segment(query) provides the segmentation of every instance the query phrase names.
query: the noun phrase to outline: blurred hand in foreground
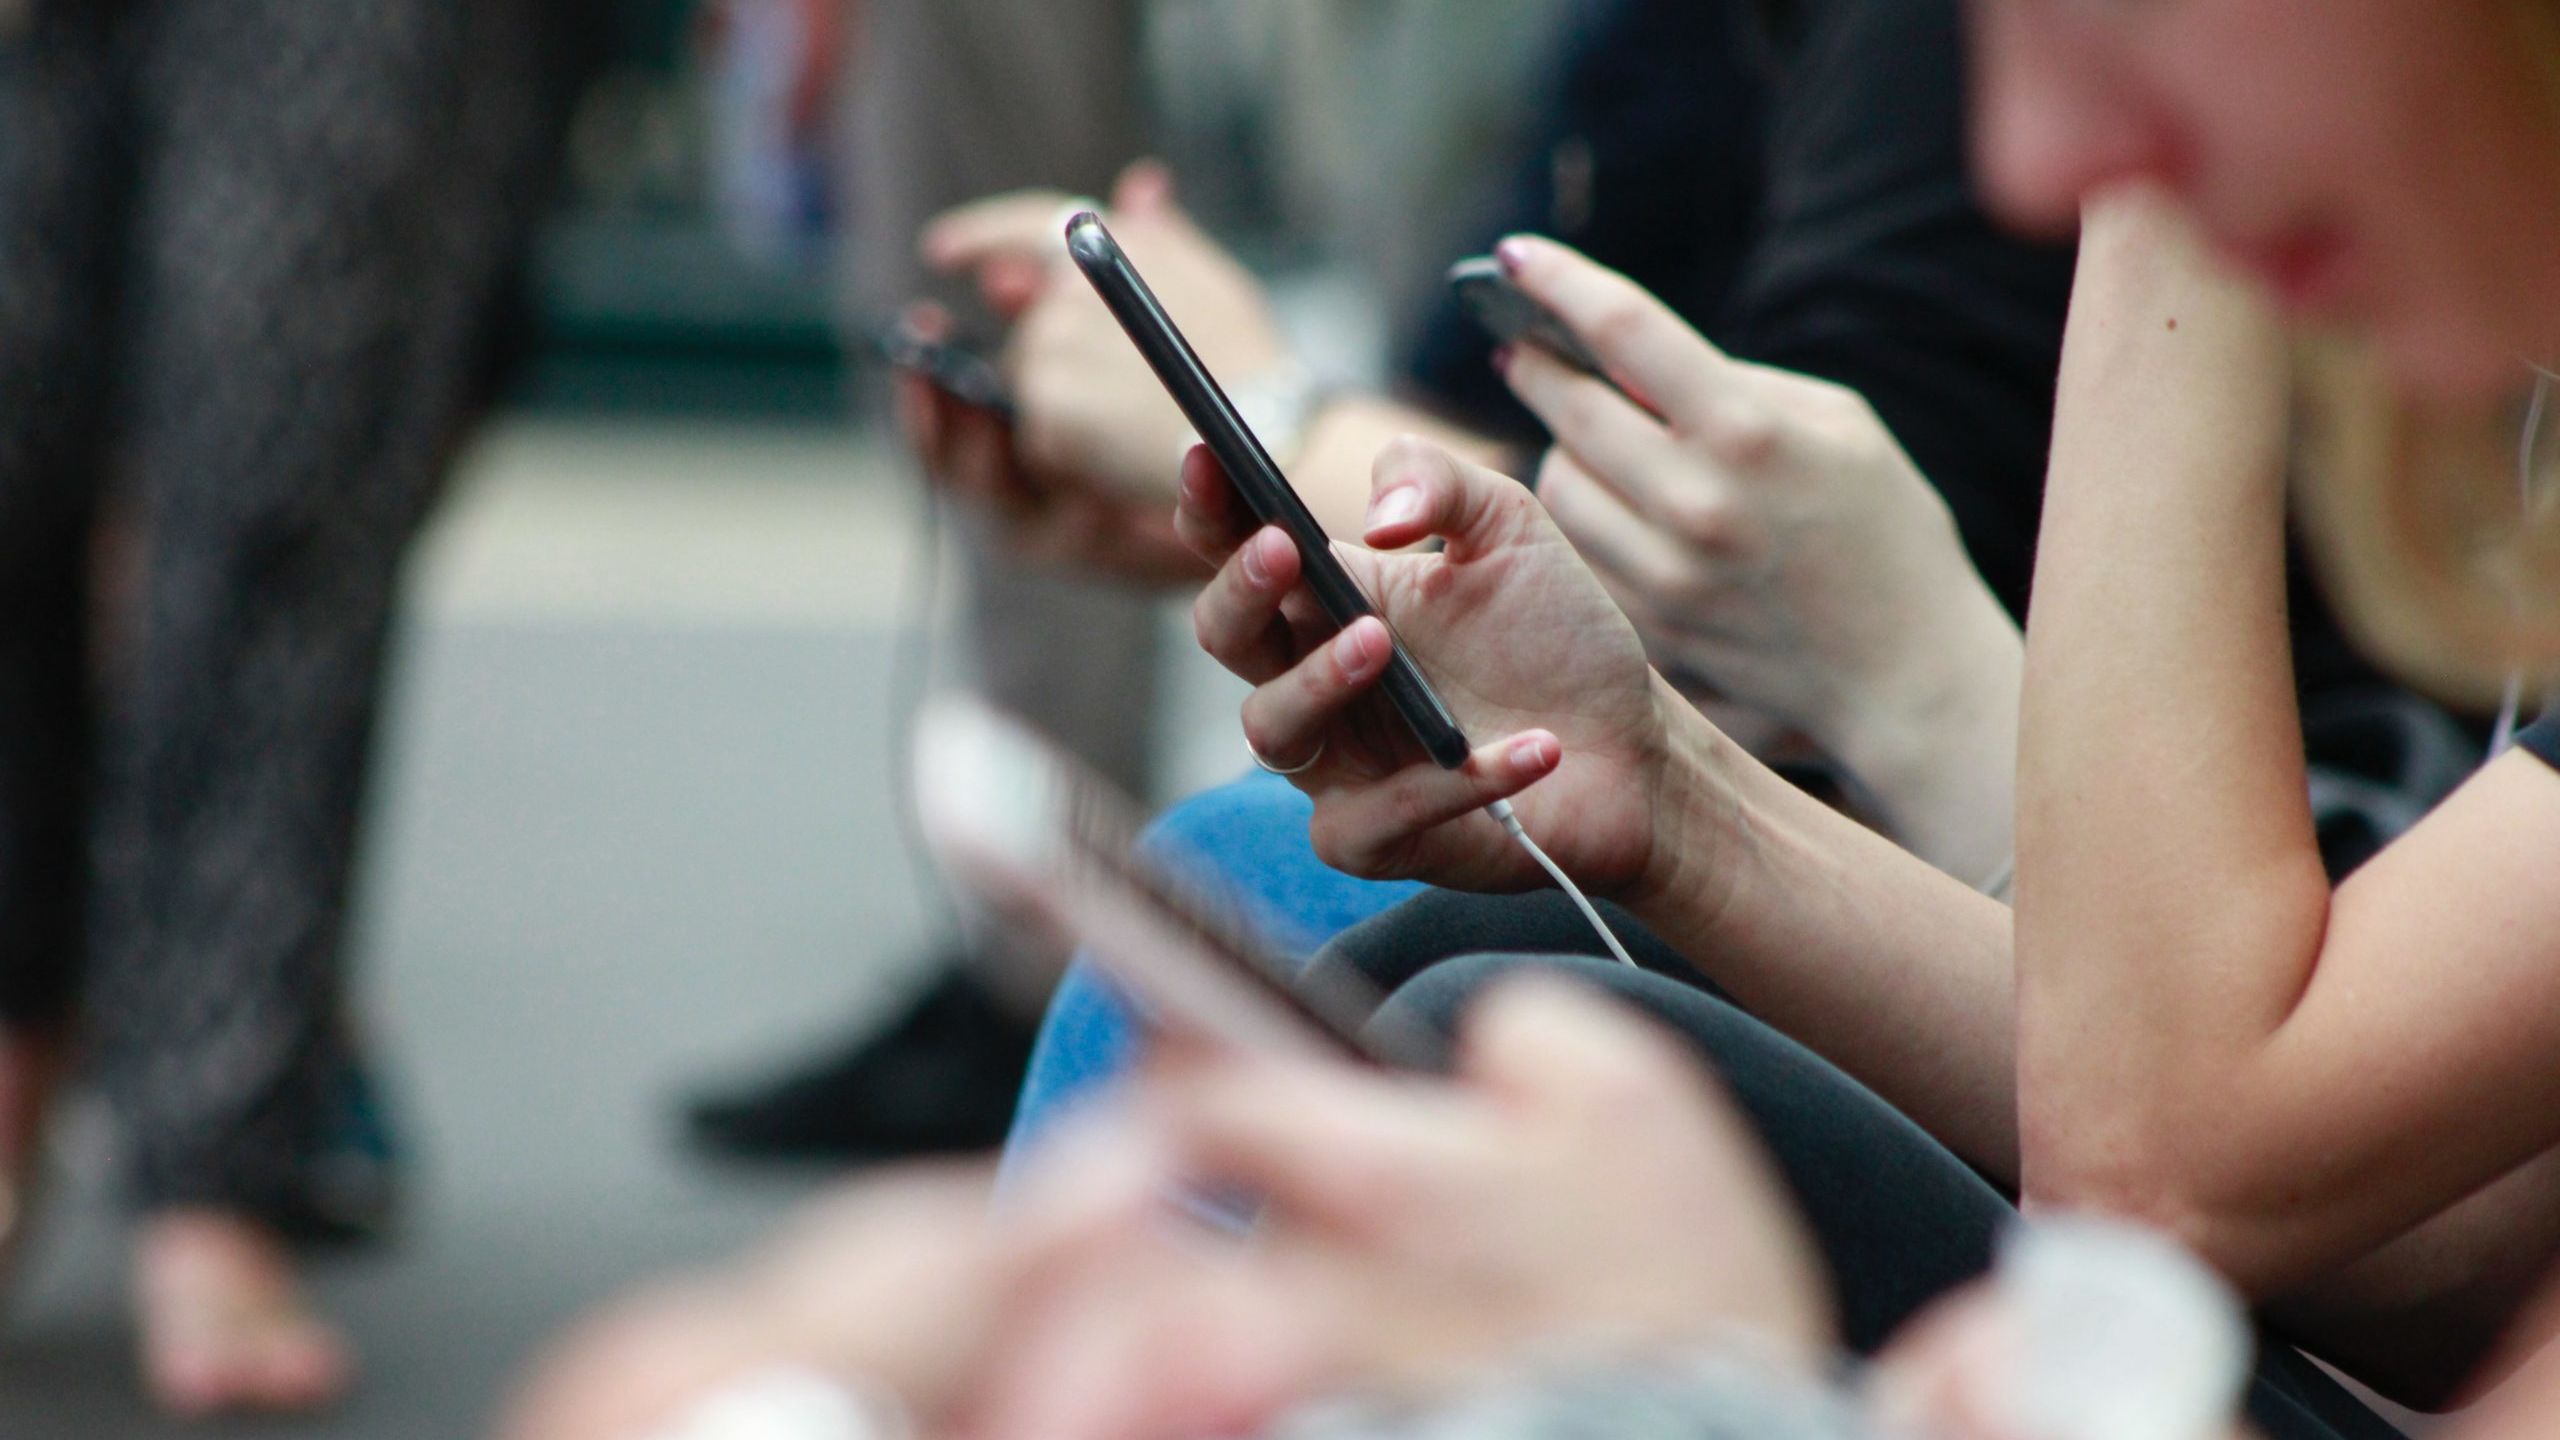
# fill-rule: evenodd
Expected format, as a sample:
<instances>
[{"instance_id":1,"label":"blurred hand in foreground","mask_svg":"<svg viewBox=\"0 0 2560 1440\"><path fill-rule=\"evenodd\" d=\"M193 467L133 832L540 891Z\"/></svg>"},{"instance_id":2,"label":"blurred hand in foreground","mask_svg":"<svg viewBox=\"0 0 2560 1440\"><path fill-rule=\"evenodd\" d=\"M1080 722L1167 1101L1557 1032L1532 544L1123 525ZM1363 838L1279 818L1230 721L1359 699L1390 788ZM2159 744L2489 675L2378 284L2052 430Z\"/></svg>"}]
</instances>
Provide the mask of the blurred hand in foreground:
<instances>
[{"instance_id":1,"label":"blurred hand in foreground","mask_svg":"<svg viewBox=\"0 0 2560 1440\"><path fill-rule=\"evenodd\" d=\"M1647 1354L1749 1334L1773 1353L1816 1357L1831 1340L1826 1294L1803 1234L1738 1114L1670 1038L1616 1005L1551 981L1529 981L1490 996L1466 1030L1454 1081L1233 1055L1170 1053L1129 1104L1041 1157L1025 1190L991 1222L975 1177L921 1171L856 1185L749 1264L657 1291L604 1313L555 1351L511 1411L508 1440L632 1440L664 1433L726 1387L786 1368L895 1398L923 1434L1006 1440L1160 1440L1248 1431L1311 1399L1355 1393L1424 1397L1471 1384L1540 1355ZM1205 1230L1167 1197L1202 1188L1263 1198L1258 1233L1249 1239Z\"/></svg>"}]
</instances>

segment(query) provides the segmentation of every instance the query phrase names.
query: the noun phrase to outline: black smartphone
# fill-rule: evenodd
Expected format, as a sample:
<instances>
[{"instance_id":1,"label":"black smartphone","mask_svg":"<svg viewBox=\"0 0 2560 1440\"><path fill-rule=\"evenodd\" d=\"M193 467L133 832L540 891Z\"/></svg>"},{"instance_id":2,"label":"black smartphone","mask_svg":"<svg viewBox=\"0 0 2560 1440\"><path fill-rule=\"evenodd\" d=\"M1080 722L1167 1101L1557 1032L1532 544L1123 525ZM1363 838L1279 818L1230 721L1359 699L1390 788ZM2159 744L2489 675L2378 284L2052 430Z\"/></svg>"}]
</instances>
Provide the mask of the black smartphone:
<instances>
[{"instance_id":1,"label":"black smartphone","mask_svg":"<svg viewBox=\"0 0 2560 1440\"><path fill-rule=\"evenodd\" d=\"M1072 218L1066 230L1068 252L1132 340L1257 518L1290 534L1300 554L1305 582L1335 624L1345 627L1377 610L1336 556L1327 535L1096 215L1087 211ZM1469 759L1470 743L1399 639L1381 683L1385 693L1431 759L1445 769L1459 769Z\"/></svg>"},{"instance_id":2,"label":"black smartphone","mask_svg":"<svg viewBox=\"0 0 2560 1440\"><path fill-rule=\"evenodd\" d=\"M1503 345L1535 344L1571 366L1603 380L1608 379L1604 366L1559 318L1519 288L1495 258L1477 256L1459 262L1448 271L1447 282L1477 322Z\"/></svg>"},{"instance_id":3,"label":"black smartphone","mask_svg":"<svg viewBox=\"0 0 2560 1440\"><path fill-rule=\"evenodd\" d=\"M990 411L1010 425L1018 416L1010 390L996 366L980 350L960 340L929 338L902 320L880 327L874 334L874 346L883 360L899 369L919 376L939 390L967 404Z\"/></svg>"}]
</instances>

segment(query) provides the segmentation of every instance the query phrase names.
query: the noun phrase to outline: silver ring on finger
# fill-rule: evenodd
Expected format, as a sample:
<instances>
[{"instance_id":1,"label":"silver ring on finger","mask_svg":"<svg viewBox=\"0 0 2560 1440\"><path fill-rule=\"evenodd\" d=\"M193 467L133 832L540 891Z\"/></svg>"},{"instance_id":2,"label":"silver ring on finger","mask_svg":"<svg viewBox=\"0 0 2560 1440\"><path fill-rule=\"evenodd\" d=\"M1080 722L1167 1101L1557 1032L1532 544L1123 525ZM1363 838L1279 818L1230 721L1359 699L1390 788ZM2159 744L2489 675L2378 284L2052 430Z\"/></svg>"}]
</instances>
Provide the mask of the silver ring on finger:
<instances>
[{"instance_id":1,"label":"silver ring on finger","mask_svg":"<svg viewBox=\"0 0 2560 1440\"><path fill-rule=\"evenodd\" d=\"M1320 740L1316 750L1304 760L1292 766L1277 765L1265 757L1247 740L1248 752L1256 766L1265 772L1276 776L1287 777L1299 775L1311 770L1324 756L1327 742Z\"/></svg>"}]
</instances>

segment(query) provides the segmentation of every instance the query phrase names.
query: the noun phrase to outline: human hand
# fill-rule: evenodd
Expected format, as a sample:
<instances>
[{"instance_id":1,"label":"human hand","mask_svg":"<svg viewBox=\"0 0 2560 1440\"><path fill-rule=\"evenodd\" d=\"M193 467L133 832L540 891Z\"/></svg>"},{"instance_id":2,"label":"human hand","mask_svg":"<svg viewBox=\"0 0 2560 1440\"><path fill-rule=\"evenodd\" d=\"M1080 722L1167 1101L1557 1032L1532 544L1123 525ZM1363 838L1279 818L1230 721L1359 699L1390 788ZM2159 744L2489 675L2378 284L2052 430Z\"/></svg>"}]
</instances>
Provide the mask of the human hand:
<instances>
[{"instance_id":1,"label":"human hand","mask_svg":"<svg viewBox=\"0 0 2560 1440\"><path fill-rule=\"evenodd\" d=\"M922 1414L939 1414L962 1383L1010 1288L1002 1250L984 1226L985 1182L975 1171L908 1171L850 1188L820 1205L747 1262L656 1286L601 1310L552 1347L512 1402L498 1433L509 1440L628 1440L663 1433L712 1394L778 1371L857 1378Z\"/></svg>"},{"instance_id":2,"label":"human hand","mask_svg":"<svg viewBox=\"0 0 2560 1440\"><path fill-rule=\"evenodd\" d=\"M1505 376L1556 439L1541 471L1539 498L1631 619L1664 672L1796 728L1854 769L1885 740L1938 728L1948 707L1970 697L2014 707L2018 635L1969 560L1947 507L1861 395L1840 385L1729 358L1639 286L1555 242L1519 236L1497 252L1522 289L1561 318L1643 406L1531 344L1509 353Z\"/></svg>"},{"instance_id":3,"label":"human hand","mask_svg":"<svg viewBox=\"0 0 2560 1440\"><path fill-rule=\"evenodd\" d=\"M1243 706L1247 742L1272 765L1306 764L1291 780L1316 801L1311 834L1318 855L1335 868L1371 878L1421 878L1456 888L1491 892L1535 886L1545 879L1480 808L1516 796L1519 816L1559 863L1591 887L1635 898L1670 884L1677 861L1711 862L1685 841L1682 801L1726 795L1717 785L1683 786L1705 772L1687 761L1714 748L1686 746L1705 725L1650 672L1635 633L1530 494L1516 482L1410 439L1390 446L1374 463L1366 550L1337 545L1334 551L1380 612L1338 633L1301 584L1301 558L1284 530L1256 527L1213 459L1199 450L1184 464L1177 528L1220 571L1194 603L1195 630L1208 653L1258 687ZM1447 772L1431 763L1376 685L1391 655L1391 625L1477 745L1465 767ZM1439 553L1402 550L1434 537L1447 542Z\"/></svg>"},{"instance_id":4,"label":"human hand","mask_svg":"<svg viewBox=\"0 0 2560 1440\"><path fill-rule=\"evenodd\" d=\"M1133 1144L1127 1128L1093 1122L1054 1142L1000 1215L990 1213L987 1166L918 1166L884 1172L843 1187L742 1260L650 1288L606 1306L549 1348L503 1413L500 1440L623 1440L730 1433L705 1417L717 1408L768 1400L777 1386L801 1407L832 1413L887 1407L893 1427L923 1437L972 1437L991 1396L1015 1393L1021 1351L1051 1324L1101 1333L1129 1325L1131 1308L1160 1314L1159 1296L1210 1304L1222 1279L1164 1200L1162 1160ZM1150 1412L1200 1414L1180 1377L1156 1376L1145 1392ZM1135 1378L1112 1380L1114 1394L1138 1388Z\"/></svg>"},{"instance_id":5,"label":"human hand","mask_svg":"<svg viewBox=\"0 0 2560 1440\"><path fill-rule=\"evenodd\" d=\"M1741 1115L1674 1040L1615 1003L1555 980L1529 980L1491 993L1463 1030L1454 1083L1290 1058L1168 1049L1132 1099L1125 1121L1187 1189L1252 1195L1261 1205L1254 1235L1220 1262L1174 1276L1143 1305L1116 1306L1108 1323L1064 1311L1036 1334L1017 1334L1004 1392L981 1412L989 1440L1246 1433L1297 1402L1340 1394L1425 1396L1504 1375L1537 1358L1608 1359L1744 1338L1796 1359L1821 1357L1833 1336L1827 1293L1806 1234Z\"/></svg>"},{"instance_id":6,"label":"human hand","mask_svg":"<svg viewBox=\"0 0 2560 1440\"><path fill-rule=\"evenodd\" d=\"M1208 571L1175 534L1167 503L1093 485L1086 477L1027 464L1018 453L1013 427L996 413L953 396L917 375L901 374L894 380L898 423L929 482L981 525L1001 550L1040 567L1101 576L1148 587L1196 584ZM947 339L953 322L938 306L921 304L911 307L901 322L924 339Z\"/></svg>"},{"instance_id":7,"label":"human hand","mask_svg":"<svg viewBox=\"0 0 2560 1440\"><path fill-rule=\"evenodd\" d=\"M1002 361L1021 412L1016 442L1022 463L1055 479L1071 476L1078 487L1160 502L1168 500L1175 466L1193 436L1190 426L1102 302L1073 272L1062 245L1061 218L1070 198L1053 192L1019 192L965 206L933 221L921 240L925 260L940 272L973 274L992 307L1014 324ZM1159 163L1140 161L1119 178L1107 213L1114 234L1212 372L1232 384L1285 363L1288 349L1257 281L1193 223L1175 199L1171 177Z\"/></svg>"},{"instance_id":8,"label":"human hand","mask_svg":"<svg viewBox=\"0 0 2560 1440\"><path fill-rule=\"evenodd\" d=\"M1454 1083L1298 1059L1162 1046L1134 1098L1095 1115L1033 1158L1019 1193L990 1221L981 1173L911 1169L848 1187L746 1263L655 1290L606 1310L554 1350L508 1411L508 1440L623 1440L667 1432L712 1396L778 1372L830 1380L895 1403L919 1435L995 1440L1165 1440L1250 1432L1297 1405L1345 1393L1429 1395L1543 1354L1641 1355L1745 1334L1776 1351L1819 1356L1832 1336L1827 1297L1805 1235L1740 1117L1674 1041L1615 1005L1553 981L1530 981L1490 995L1463 1032ZM1250 1191L1266 1207L1250 1241L1202 1231L1168 1197L1207 1189Z\"/></svg>"}]
</instances>

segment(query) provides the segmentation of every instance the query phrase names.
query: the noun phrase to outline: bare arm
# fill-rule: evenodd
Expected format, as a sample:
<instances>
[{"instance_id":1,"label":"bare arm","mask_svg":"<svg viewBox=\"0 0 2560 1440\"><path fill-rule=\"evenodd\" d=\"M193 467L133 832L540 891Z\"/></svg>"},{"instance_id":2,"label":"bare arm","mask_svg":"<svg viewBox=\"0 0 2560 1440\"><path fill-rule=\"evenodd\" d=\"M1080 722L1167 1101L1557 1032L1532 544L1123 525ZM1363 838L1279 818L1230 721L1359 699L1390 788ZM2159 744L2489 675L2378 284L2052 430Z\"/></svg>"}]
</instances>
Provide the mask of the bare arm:
<instances>
[{"instance_id":1,"label":"bare arm","mask_svg":"<svg viewBox=\"0 0 2560 1440\"><path fill-rule=\"evenodd\" d=\"M1365 531L1372 465L1378 455L1401 437L1419 437L1466 461L1494 469L1506 461L1504 446L1393 399L1359 393L1341 393L1329 399L1311 420L1290 470L1292 482L1331 535L1348 539Z\"/></svg>"},{"instance_id":2,"label":"bare arm","mask_svg":"<svg viewBox=\"0 0 2560 1440\"><path fill-rule=\"evenodd\" d=\"M2175 219L2141 201L2092 212L2069 344L2028 654L2021 757L2017 938L2024 1170L2030 1202L2104 1205L2166 1222L2257 1293L2282 1293L2357 1257L2512 1170L2560 1138L2560 889L2548 881L2560 844L2560 776L2520 754L2499 761L2331 896L2313 839L2286 651L2281 563L2286 405L2282 335L2256 302L2207 272Z\"/></svg>"},{"instance_id":3,"label":"bare arm","mask_svg":"<svg viewBox=\"0 0 2560 1440\"><path fill-rule=\"evenodd\" d=\"M1629 899L1633 909L1749 1010L1858 1077L1973 1164L2000 1178L2017 1175L2009 910L1771 773L1698 720L1686 740L1695 755L1672 786L1682 834L1668 871Z\"/></svg>"}]
</instances>

